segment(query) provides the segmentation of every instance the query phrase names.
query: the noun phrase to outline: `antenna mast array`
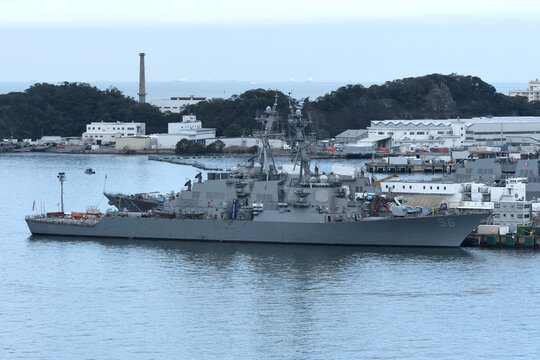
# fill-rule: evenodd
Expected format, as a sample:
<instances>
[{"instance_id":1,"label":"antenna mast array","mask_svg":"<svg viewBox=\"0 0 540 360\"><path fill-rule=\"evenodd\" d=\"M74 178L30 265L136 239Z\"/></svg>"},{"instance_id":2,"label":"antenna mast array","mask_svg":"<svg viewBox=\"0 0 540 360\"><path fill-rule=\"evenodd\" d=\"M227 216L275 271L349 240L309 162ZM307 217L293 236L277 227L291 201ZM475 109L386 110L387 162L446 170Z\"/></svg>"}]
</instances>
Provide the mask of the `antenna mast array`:
<instances>
[{"instance_id":1,"label":"antenna mast array","mask_svg":"<svg viewBox=\"0 0 540 360\"><path fill-rule=\"evenodd\" d=\"M292 103L291 97L289 92L289 111L288 122L291 128L292 133L292 142L297 151L295 161L295 165L299 158L300 161L300 172L299 181L301 182L308 179L310 173L310 163L311 159L307 153L307 149L312 143L311 139L306 135L305 130L311 123L310 117L304 118L300 107L295 109Z\"/></svg>"},{"instance_id":2,"label":"antenna mast array","mask_svg":"<svg viewBox=\"0 0 540 360\"><path fill-rule=\"evenodd\" d=\"M65 177L65 173L64 172L60 172L59 174L58 172L57 178L59 179L61 187L61 209L62 213L64 213L64 209L63 192L63 184L66 179Z\"/></svg>"}]
</instances>

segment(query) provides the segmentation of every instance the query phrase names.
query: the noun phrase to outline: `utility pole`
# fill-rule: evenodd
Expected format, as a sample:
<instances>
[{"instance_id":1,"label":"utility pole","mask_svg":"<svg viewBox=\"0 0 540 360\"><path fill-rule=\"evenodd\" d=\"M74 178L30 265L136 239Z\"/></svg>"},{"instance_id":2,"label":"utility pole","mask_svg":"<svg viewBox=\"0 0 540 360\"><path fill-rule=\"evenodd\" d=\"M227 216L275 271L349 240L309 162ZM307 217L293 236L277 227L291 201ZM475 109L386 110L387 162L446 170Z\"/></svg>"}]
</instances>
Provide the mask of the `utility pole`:
<instances>
[{"instance_id":1,"label":"utility pole","mask_svg":"<svg viewBox=\"0 0 540 360\"><path fill-rule=\"evenodd\" d=\"M63 183L65 180L65 174L64 172L60 172L57 176L60 182L61 188L61 209L62 213L64 213L64 209L63 194Z\"/></svg>"}]
</instances>

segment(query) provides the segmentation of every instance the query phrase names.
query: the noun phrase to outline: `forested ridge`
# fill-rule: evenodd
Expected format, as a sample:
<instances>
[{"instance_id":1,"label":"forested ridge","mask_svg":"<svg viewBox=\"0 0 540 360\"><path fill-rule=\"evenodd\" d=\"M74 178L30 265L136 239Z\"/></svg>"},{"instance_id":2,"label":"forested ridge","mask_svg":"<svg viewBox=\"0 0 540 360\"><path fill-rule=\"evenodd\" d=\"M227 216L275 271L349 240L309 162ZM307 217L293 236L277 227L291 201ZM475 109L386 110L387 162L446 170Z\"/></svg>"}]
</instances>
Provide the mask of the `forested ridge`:
<instances>
[{"instance_id":1,"label":"forested ridge","mask_svg":"<svg viewBox=\"0 0 540 360\"><path fill-rule=\"evenodd\" d=\"M474 76L432 74L420 77L400 79L368 87L360 85L347 85L316 99L303 99L303 110L311 115L314 130L319 138L329 138L347 129L366 128L371 120L394 119L425 119L465 118L484 116L540 116L540 102L530 103L523 97L510 97L496 92L493 86ZM95 121L146 122L147 133L167 132L167 122L181 121L181 115L164 114L151 104L140 104L132 98L124 95L117 88L110 88L104 91L84 83L65 83L57 85L47 84L36 84L24 91L0 95L0 137L9 137L12 133L15 138L38 138L42 135L81 136L86 124ZM218 136L235 136L248 135L259 126L254 120L255 116L274 103L275 91L255 89L227 99L216 98L190 106L185 110L184 114L194 114L203 122L203 126L216 128ZM278 92L278 110L283 120L288 112L288 103L285 95Z\"/></svg>"},{"instance_id":2,"label":"forested ridge","mask_svg":"<svg viewBox=\"0 0 540 360\"><path fill-rule=\"evenodd\" d=\"M13 92L0 96L0 136L5 137L12 135L17 138L40 138L42 133L46 135L73 136L80 136L85 130L87 124L93 121L102 121L145 122L147 132L162 132L167 130L167 119L157 108L147 104L140 104L133 99L125 96L115 88L110 88L104 91L84 83L65 83L59 85L45 84L35 84L23 92Z\"/></svg>"}]
</instances>

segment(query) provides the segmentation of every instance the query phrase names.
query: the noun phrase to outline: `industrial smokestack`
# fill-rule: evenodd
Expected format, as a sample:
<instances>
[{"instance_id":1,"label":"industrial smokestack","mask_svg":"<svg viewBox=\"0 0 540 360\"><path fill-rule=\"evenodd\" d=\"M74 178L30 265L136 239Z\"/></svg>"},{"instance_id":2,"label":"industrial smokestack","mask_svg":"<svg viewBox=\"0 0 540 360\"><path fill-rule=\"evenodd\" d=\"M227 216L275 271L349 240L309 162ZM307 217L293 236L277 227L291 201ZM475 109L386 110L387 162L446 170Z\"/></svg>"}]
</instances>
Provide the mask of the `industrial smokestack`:
<instances>
[{"instance_id":1,"label":"industrial smokestack","mask_svg":"<svg viewBox=\"0 0 540 360\"><path fill-rule=\"evenodd\" d=\"M139 103L144 103L146 102L145 81L145 70L144 59L145 53L139 53L140 59L140 63L139 84L139 94L138 92L139 98Z\"/></svg>"}]
</instances>

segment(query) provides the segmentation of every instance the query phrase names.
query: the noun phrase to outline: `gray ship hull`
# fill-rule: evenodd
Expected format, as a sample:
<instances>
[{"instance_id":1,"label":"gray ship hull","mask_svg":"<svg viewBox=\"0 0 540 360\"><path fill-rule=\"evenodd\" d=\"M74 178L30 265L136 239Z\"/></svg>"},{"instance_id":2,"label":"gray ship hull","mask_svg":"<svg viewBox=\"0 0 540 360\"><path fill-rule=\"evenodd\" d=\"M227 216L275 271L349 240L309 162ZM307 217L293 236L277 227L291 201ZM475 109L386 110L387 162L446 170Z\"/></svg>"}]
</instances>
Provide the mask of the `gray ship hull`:
<instances>
[{"instance_id":1,"label":"gray ship hull","mask_svg":"<svg viewBox=\"0 0 540 360\"><path fill-rule=\"evenodd\" d=\"M95 222L66 221L46 218L26 218L29 228L33 235L53 235L122 238L217 241L284 243L305 244L397 246L459 247L467 235L474 230L488 214L461 214L463 215L404 218L375 219L352 222L314 223L306 223L279 221L273 222L262 221L214 220L204 220L109 216Z\"/></svg>"}]
</instances>

